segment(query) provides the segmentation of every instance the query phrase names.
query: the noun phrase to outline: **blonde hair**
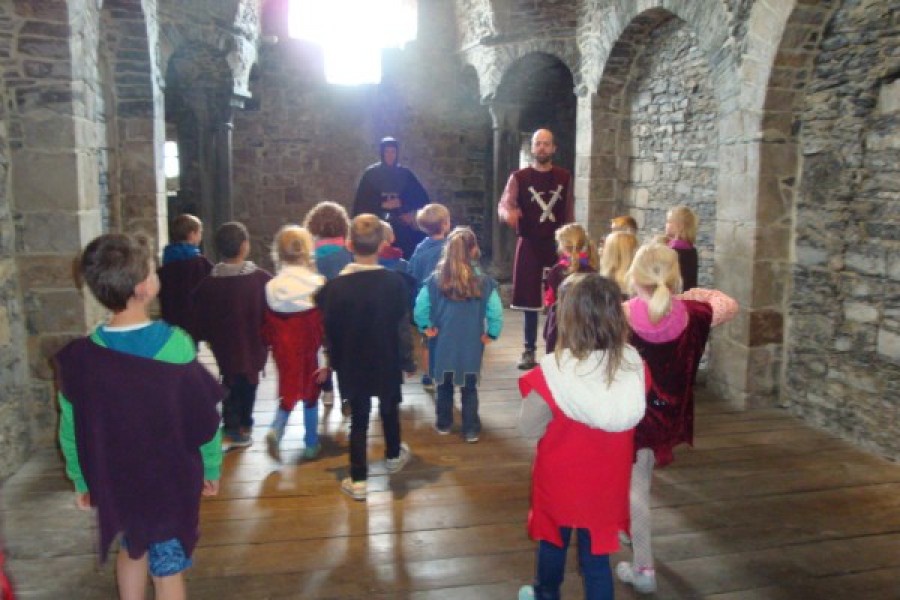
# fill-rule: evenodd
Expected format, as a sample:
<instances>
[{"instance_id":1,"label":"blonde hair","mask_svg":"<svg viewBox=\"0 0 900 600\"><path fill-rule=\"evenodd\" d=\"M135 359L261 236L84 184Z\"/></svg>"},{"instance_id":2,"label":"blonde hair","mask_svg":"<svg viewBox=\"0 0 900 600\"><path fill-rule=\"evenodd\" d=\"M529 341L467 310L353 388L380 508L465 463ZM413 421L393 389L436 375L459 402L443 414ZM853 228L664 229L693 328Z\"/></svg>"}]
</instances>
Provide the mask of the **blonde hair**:
<instances>
[{"instance_id":1,"label":"blonde hair","mask_svg":"<svg viewBox=\"0 0 900 600\"><path fill-rule=\"evenodd\" d=\"M384 237L383 222L375 215L364 213L353 218L350 225L350 233L349 237L352 245L353 254L361 256L371 256L378 253L384 241Z\"/></svg>"},{"instance_id":2,"label":"blonde hair","mask_svg":"<svg viewBox=\"0 0 900 600\"><path fill-rule=\"evenodd\" d=\"M595 244L589 239L586 231L580 224L574 223L569 223L558 229L555 234L559 254L565 253L574 258L570 263L567 274L571 274L577 272L581 269L579 258L582 253L587 255L588 263L591 269L596 270L598 265L598 258Z\"/></svg>"},{"instance_id":3,"label":"blonde hair","mask_svg":"<svg viewBox=\"0 0 900 600\"><path fill-rule=\"evenodd\" d=\"M438 235L444 232L445 227L449 227L450 219L450 214L448 209L444 205L437 203L430 203L421 208L416 215L416 223L420 230L431 236Z\"/></svg>"},{"instance_id":4,"label":"blonde hair","mask_svg":"<svg viewBox=\"0 0 900 600\"><path fill-rule=\"evenodd\" d=\"M383 231L384 240L388 245L392 245L396 241L396 237L393 229L389 222L381 220Z\"/></svg>"},{"instance_id":5,"label":"blonde hair","mask_svg":"<svg viewBox=\"0 0 900 600\"><path fill-rule=\"evenodd\" d=\"M272 259L277 269L286 264L307 266L314 269L314 249L313 240L309 231L297 225L291 224L282 227L275 235L272 251Z\"/></svg>"},{"instance_id":6,"label":"blonde hair","mask_svg":"<svg viewBox=\"0 0 900 600\"><path fill-rule=\"evenodd\" d=\"M638 227L636 220L631 215L625 215L612 218L610 222L611 227L611 231L615 232L618 231L623 231L635 234L637 233Z\"/></svg>"},{"instance_id":7,"label":"blonde hair","mask_svg":"<svg viewBox=\"0 0 900 600\"><path fill-rule=\"evenodd\" d=\"M682 282L677 253L666 245L651 243L638 249L627 275L630 289L636 292L639 287L652 295L648 304L649 316L652 323L657 323L671 311L671 298L673 293L681 292Z\"/></svg>"},{"instance_id":8,"label":"blonde hair","mask_svg":"<svg viewBox=\"0 0 900 600\"><path fill-rule=\"evenodd\" d=\"M678 205L669 210L667 214L667 220L676 224L677 228L676 239L683 240L693 245L696 239L698 226L698 219L695 213L688 207L684 205Z\"/></svg>"},{"instance_id":9,"label":"blonde hair","mask_svg":"<svg viewBox=\"0 0 900 600\"><path fill-rule=\"evenodd\" d=\"M481 280L471 262L480 258L480 250L478 246L476 237L472 230L466 227L457 227L449 235L442 251L441 258L436 268L436 275L438 287L442 293L452 300L458 301L481 297Z\"/></svg>"},{"instance_id":10,"label":"blonde hair","mask_svg":"<svg viewBox=\"0 0 900 600\"><path fill-rule=\"evenodd\" d=\"M608 235L603 247L600 259L600 274L616 282L623 293L627 293L627 274L638 247L637 239L633 233L622 231L617 231Z\"/></svg>"}]
</instances>

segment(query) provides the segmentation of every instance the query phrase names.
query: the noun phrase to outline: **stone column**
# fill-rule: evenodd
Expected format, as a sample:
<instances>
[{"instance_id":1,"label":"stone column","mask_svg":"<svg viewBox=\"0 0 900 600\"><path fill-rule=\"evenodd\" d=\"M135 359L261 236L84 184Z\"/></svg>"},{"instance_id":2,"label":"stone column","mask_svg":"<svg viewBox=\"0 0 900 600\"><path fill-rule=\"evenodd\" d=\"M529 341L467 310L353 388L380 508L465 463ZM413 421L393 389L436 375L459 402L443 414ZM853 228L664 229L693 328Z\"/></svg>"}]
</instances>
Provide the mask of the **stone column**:
<instances>
[{"instance_id":1,"label":"stone column","mask_svg":"<svg viewBox=\"0 0 900 600\"><path fill-rule=\"evenodd\" d=\"M213 199L211 228L214 230L224 223L233 220L232 175L232 152L233 110L242 106L242 101L236 98L229 101L215 123L211 124L213 153L211 157L212 161Z\"/></svg>"},{"instance_id":2,"label":"stone column","mask_svg":"<svg viewBox=\"0 0 900 600\"><path fill-rule=\"evenodd\" d=\"M493 273L497 278L506 279L511 277L515 235L514 231L496 217L496 208L511 172L518 168L518 158L520 145L519 119L522 109L518 105L493 102L488 106L492 118L493 138L493 200L492 239Z\"/></svg>"},{"instance_id":3,"label":"stone column","mask_svg":"<svg viewBox=\"0 0 900 600\"><path fill-rule=\"evenodd\" d=\"M585 226L591 238L598 242L607 231L608 222L616 214L616 156L610 153L615 147L615 139L617 129L609 115L600 109L596 93L589 93L578 97L576 109L576 150L574 179L575 213L576 220Z\"/></svg>"}]
</instances>

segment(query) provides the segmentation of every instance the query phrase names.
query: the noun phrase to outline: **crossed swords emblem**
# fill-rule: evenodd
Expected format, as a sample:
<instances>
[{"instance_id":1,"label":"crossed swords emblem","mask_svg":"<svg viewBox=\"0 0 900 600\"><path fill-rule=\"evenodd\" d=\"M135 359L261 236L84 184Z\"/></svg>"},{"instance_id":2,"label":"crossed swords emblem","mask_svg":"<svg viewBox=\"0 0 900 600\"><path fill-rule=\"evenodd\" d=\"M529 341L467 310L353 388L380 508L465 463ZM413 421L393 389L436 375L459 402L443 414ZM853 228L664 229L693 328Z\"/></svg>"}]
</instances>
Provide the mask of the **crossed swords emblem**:
<instances>
[{"instance_id":1,"label":"crossed swords emblem","mask_svg":"<svg viewBox=\"0 0 900 600\"><path fill-rule=\"evenodd\" d=\"M557 222L555 216L552 212L554 205L559 201L563 186L558 183L556 190L552 191L550 199L548 202L544 202L541 193L535 190L534 186L529 186L528 190L531 194L532 201L536 202L543 211L538 222L543 222L548 219L553 222Z\"/></svg>"}]
</instances>

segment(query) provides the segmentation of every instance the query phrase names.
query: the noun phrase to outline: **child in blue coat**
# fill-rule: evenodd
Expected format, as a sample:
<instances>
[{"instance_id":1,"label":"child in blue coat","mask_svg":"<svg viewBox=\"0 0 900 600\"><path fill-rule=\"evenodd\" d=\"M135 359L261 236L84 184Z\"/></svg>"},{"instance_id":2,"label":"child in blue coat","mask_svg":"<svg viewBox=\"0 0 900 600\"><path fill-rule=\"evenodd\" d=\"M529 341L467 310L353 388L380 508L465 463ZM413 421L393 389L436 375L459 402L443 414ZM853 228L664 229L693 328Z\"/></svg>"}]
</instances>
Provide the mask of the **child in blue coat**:
<instances>
[{"instance_id":1,"label":"child in blue coat","mask_svg":"<svg viewBox=\"0 0 900 600\"><path fill-rule=\"evenodd\" d=\"M479 378L484 347L499 336L502 328L503 313L496 282L481 273L476 265L480 252L475 235L469 228L456 228L449 236L434 274L426 280L417 297L414 314L416 324L424 334L435 341L433 355L434 361L429 374L437 384L435 429L442 435L450 433L453 422L453 400L454 386L461 386L462 422L462 435L468 443L478 442L481 426L478 411L477 383Z\"/></svg>"}]
</instances>

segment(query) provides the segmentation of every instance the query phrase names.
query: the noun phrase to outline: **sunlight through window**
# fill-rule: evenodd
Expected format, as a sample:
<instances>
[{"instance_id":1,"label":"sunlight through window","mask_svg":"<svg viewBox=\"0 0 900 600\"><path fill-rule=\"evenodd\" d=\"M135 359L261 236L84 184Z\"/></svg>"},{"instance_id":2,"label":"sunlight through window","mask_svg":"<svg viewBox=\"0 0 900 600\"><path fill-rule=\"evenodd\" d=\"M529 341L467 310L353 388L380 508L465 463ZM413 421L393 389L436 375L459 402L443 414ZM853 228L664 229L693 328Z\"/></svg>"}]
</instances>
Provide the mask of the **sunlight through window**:
<instances>
[{"instance_id":1,"label":"sunlight through window","mask_svg":"<svg viewBox=\"0 0 900 600\"><path fill-rule=\"evenodd\" d=\"M169 179L178 177L180 172L179 155L178 144L174 141L166 141L164 145L164 169L165 177Z\"/></svg>"},{"instance_id":2,"label":"sunlight through window","mask_svg":"<svg viewBox=\"0 0 900 600\"><path fill-rule=\"evenodd\" d=\"M329 83L346 84L380 83L381 79L381 50L387 48L401 48L407 43L415 39L417 34L417 0L331 0L327 2L320 0L291 0L289 11L289 32L292 37L308 40L323 47L326 79Z\"/></svg>"}]
</instances>

